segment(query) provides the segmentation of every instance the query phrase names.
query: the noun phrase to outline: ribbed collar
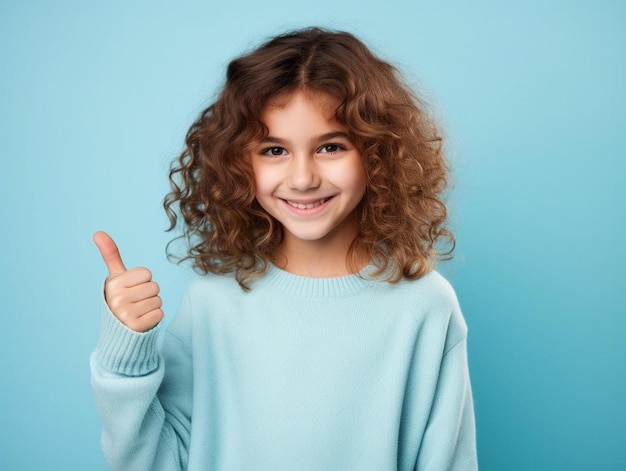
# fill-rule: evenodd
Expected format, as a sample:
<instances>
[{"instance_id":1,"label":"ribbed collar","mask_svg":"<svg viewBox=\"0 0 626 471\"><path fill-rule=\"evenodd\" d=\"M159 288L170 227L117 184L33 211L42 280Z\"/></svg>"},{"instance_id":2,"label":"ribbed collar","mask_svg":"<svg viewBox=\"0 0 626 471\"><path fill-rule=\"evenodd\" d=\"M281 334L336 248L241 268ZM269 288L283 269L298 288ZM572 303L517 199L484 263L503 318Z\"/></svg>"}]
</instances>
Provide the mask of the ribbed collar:
<instances>
[{"instance_id":1,"label":"ribbed collar","mask_svg":"<svg viewBox=\"0 0 626 471\"><path fill-rule=\"evenodd\" d=\"M375 268L372 264L366 266L357 274L338 277L326 278L315 278L297 275L283 270L270 263L266 274L258 281L273 289L282 293L299 297L312 298L336 298L349 296L376 282L376 279L369 276L374 272Z\"/></svg>"}]
</instances>

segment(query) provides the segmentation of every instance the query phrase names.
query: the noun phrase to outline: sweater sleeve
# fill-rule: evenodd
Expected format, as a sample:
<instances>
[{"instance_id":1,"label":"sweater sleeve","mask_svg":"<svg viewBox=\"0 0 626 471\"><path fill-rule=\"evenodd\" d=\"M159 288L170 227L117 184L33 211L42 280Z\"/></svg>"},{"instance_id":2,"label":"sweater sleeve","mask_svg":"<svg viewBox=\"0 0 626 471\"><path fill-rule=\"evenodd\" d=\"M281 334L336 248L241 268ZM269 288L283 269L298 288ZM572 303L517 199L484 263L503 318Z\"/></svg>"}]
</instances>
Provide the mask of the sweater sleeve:
<instances>
[{"instance_id":1,"label":"sweater sleeve","mask_svg":"<svg viewBox=\"0 0 626 471\"><path fill-rule=\"evenodd\" d=\"M188 353L189 345L171 330L166 331L161 355L156 348L159 326L145 333L134 332L118 321L105 304L103 309L101 332L97 347L90 359L92 385L96 406L103 425L102 446L106 459L113 470L172 470L185 469L187 465L191 423L191 398L192 390L190 357Z\"/></svg>"},{"instance_id":2,"label":"sweater sleeve","mask_svg":"<svg viewBox=\"0 0 626 471\"><path fill-rule=\"evenodd\" d=\"M474 411L467 360L466 337L464 337L443 354L434 400L432 404L431 412L420 449L416 466L416 470L441 471L473 471L478 469L476 453Z\"/></svg>"}]
</instances>

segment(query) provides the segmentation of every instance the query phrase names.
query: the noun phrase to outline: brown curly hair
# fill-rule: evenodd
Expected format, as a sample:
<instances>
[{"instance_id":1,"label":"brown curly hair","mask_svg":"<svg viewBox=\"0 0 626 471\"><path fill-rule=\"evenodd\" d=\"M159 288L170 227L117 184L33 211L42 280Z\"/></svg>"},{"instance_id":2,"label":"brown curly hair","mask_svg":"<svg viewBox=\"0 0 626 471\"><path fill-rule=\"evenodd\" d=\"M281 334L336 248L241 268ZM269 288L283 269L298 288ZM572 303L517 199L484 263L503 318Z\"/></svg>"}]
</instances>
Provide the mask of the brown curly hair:
<instances>
[{"instance_id":1,"label":"brown curly hair","mask_svg":"<svg viewBox=\"0 0 626 471\"><path fill-rule=\"evenodd\" d=\"M437 258L452 253L455 238L445 226L447 211L441 196L448 184L448 169L442 147L442 137L425 104L405 85L394 67L378 58L360 41L349 33L309 28L275 37L248 54L234 60L228 65L226 83L217 100L202 112L187 133L185 149L173 163L169 174L172 190L165 198L164 207L171 223L169 231L177 226L176 205L184 222L182 238L186 239L188 252L181 260L192 259L194 267L203 273L233 273L242 288L248 289L250 280L264 274L284 235L281 224L264 211L255 199L255 185L249 157L252 145L267 136L268 130L260 119L269 100L302 90L326 93L337 101L334 119L344 126L361 155L368 182L363 201L356 207L359 232L348 253L348 266L355 270L358 251L367 253L388 281L396 282L403 278L417 279L432 269ZM436 246L442 238L450 243L448 252L439 253Z\"/></svg>"}]
</instances>

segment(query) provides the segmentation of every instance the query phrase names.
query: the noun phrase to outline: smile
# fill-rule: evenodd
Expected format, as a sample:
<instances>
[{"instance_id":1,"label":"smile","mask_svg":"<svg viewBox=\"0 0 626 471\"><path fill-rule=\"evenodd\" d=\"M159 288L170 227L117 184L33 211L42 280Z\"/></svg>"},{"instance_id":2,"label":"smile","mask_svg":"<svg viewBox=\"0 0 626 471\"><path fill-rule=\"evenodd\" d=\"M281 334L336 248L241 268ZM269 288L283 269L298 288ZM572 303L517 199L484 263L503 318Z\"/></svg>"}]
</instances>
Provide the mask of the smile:
<instances>
[{"instance_id":1,"label":"smile","mask_svg":"<svg viewBox=\"0 0 626 471\"><path fill-rule=\"evenodd\" d=\"M308 203L301 203L293 201L288 200L284 200L287 204L295 208L303 210L313 209L314 208L320 206L332 198L324 198L322 199Z\"/></svg>"}]
</instances>

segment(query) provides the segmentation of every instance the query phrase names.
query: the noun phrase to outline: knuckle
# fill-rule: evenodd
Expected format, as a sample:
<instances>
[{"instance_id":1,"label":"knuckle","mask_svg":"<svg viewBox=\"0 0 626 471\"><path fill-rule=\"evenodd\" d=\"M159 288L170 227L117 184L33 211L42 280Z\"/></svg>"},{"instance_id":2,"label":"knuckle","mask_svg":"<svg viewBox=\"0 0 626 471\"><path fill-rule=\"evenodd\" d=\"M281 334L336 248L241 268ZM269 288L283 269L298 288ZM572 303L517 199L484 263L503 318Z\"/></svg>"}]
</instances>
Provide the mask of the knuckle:
<instances>
[{"instance_id":1,"label":"knuckle","mask_svg":"<svg viewBox=\"0 0 626 471\"><path fill-rule=\"evenodd\" d=\"M122 305L118 310L118 316L121 320L128 321L132 321L135 316L133 314L132 310L127 306Z\"/></svg>"},{"instance_id":2,"label":"knuckle","mask_svg":"<svg viewBox=\"0 0 626 471\"><path fill-rule=\"evenodd\" d=\"M110 276L109 278L108 276L105 282L105 291L109 291L118 289L119 283L119 278L114 276Z\"/></svg>"},{"instance_id":3,"label":"knuckle","mask_svg":"<svg viewBox=\"0 0 626 471\"><path fill-rule=\"evenodd\" d=\"M106 300L108 305L112 308L119 308L122 304L120 297L117 293L110 293L110 292L105 294Z\"/></svg>"},{"instance_id":4,"label":"knuckle","mask_svg":"<svg viewBox=\"0 0 626 471\"><path fill-rule=\"evenodd\" d=\"M159 294L160 290L159 285L155 282L151 281L149 287L150 285L150 290L153 294L153 296L157 296Z\"/></svg>"},{"instance_id":5,"label":"knuckle","mask_svg":"<svg viewBox=\"0 0 626 471\"><path fill-rule=\"evenodd\" d=\"M135 267L125 273L127 276L132 277L133 280L138 281L147 282L151 280L151 272L147 268L143 267Z\"/></svg>"}]
</instances>

